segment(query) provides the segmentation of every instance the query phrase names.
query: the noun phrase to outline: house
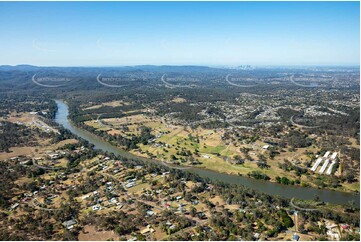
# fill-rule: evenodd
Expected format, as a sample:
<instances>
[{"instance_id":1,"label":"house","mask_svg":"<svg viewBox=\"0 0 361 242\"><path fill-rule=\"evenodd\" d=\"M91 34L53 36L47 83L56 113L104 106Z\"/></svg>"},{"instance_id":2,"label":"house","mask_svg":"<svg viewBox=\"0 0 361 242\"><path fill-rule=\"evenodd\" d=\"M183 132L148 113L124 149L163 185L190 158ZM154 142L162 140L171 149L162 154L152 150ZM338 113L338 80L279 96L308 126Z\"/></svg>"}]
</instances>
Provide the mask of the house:
<instances>
[{"instance_id":1,"label":"house","mask_svg":"<svg viewBox=\"0 0 361 242\"><path fill-rule=\"evenodd\" d=\"M27 194L27 193L22 194L26 197L32 197L34 195L31 193Z\"/></svg>"},{"instance_id":2,"label":"house","mask_svg":"<svg viewBox=\"0 0 361 242\"><path fill-rule=\"evenodd\" d=\"M77 221L74 219L73 219L63 222L63 226L67 228L68 230L72 229L75 224L77 224Z\"/></svg>"},{"instance_id":3,"label":"house","mask_svg":"<svg viewBox=\"0 0 361 242\"><path fill-rule=\"evenodd\" d=\"M55 153L51 154L49 154L49 156L51 159L55 159L59 158L59 154Z\"/></svg>"},{"instance_id":4,"label":"house","mask_svg":"<svg viewBox=\"0 0 361 242\"><path fill-rule=\"evenodd\" d=\"M10 207L10 211L14 210L15 209L19 206L19 203L16 203Z\"/></svg>"},{"instance_id":5,"label":"house","mask_svg":"<svg viewBox=\"0 0 361 242\"><path fill-rule=\"evenodd\" d=\"M336 240L336 241L340 240L340 236L338 232L330 230L329 231L328 229L327 234L332 240Z\"/></svg>"},{"instance_id":6,"label":"house","mask_svg":"<svg viewBox=\"0 0 361 242\"><path fill-rule=\"evenodd\" d=\"M197 200L195 200L191 203L194 205L200 204L199 203L199 201Z\"/></svg>"},{"instance_id":7,"label":"house","mask_svg":"<svg viewBox=\"0 0 361 242\"><path fill-rule=\"evenodd\" d=\"M94 211L101 210L101 206L99 205L95 205L93 206L92 207L93 212Z\"/></svg>"},{"instance_id":8,"label":"house","mask_svg":"<svg viewBox=\"0 0 361 242\"><path fill-rule=\"evenodd\" d=\"M53 199L59 196L55 194L54 195L48 196L47 199Z\"/></svg>"},{"instance_id":9,"label":"house","mask_svg":"<svg viewBox=\"0 0 361 242\"><path fill-rule=\"evenodd\" d=\"M178 209L178 211L183 212L181 213L185 213L187 210L183 207L180 206Z\"/></svg>"},{"instance_id":10,"label":"house","mask_svg":"<svg viewBox=\"0 0 361 242\"><path fill-rule=\"evenodd\" d=\"M30 160L24 160L26 161L21 161L20 164L23 165L28 165L32 164L32 161Z\"/></svg>"},{"instance_id":11,"label":"house","mask_svg":"<svg viewBox=\"0 0 361 242\"><path fill-rule=\"evenodd\" d=\"M106 189L106 190L111 191L115 190L114 189L114 187L112 186L108 186Z\"/></svg>"},{"instance_id":12,"label":"house","mask_svg":"<svg viewBox=\"0 0 361 242\"><path fill-rule=\"evenodd\" d=\"M154 232L155 231L150 225L146 225L148 226L144 229L140 231L142 232L139 232L143 235L146 235Z\"/></svg>"},{"instance_id":13,"label":"house","mask_svg":"<svg viewBox=\"0 0 361 242\"><path fill-rule=\"evenodd\" d=\"M200 219L205 219L208 217L202 212L198 212L197 215Z\"/></svg>"},{"instance_id":14,"label":"house","mask_svg":"<svg viewBox=\"0 0 361 242\"><path fill-rule=\"evenodd\" d=\"M148 216L151 216L155 214L156 213L151 210L149 210L146 212Z\"/></svg>"},{"instance_id":15,"label":"house","mask_svg":"<svg viewBox=\"0 0 361 242\"><path fill-rule=\"evenodd\" d=\"M212 231L212 230L213 229L208 226L203 226L202 229L202 231L204 231L208 233Z\"/></svg>"},{"instance_id":16,"label":"house","mask_svg":"<svg viewBox=\"0 0 361 242\"><path fill-rule=\"evenodd\" d=\"M131 182L125 185L127 188L131 188L131 187L135 186L135 182Z\"/></svg>"},{"instance_id":17,"label":"house","mask_svg":"<svg viewBox=\"0 0 361 242\"><path fill-rule=\"evenodd\" d=\"M300 237L295 233L292 237L293 242L294 241L298 241Z\"/></svg>"},{"instance_id":18,"label":"house","mask_svg":"<svg viewBox=\"0 0 361 242\"><path fill-rule=\"evenodd\" d=\"M333 223L331 223L327 221L325 223L327 229L330 230L337 229L338 227L339 226Z\"/></svg>"},{"instance_id":19,"label":"house","mask_svg":"<svg viewBox=\"0 0 361 242\"><path fill-rule=\"evenodd\" d=\"M350 229L350 225L346 224L341 224L340 227L344 230L349 230Z\"/></svg>"}]
</instances>

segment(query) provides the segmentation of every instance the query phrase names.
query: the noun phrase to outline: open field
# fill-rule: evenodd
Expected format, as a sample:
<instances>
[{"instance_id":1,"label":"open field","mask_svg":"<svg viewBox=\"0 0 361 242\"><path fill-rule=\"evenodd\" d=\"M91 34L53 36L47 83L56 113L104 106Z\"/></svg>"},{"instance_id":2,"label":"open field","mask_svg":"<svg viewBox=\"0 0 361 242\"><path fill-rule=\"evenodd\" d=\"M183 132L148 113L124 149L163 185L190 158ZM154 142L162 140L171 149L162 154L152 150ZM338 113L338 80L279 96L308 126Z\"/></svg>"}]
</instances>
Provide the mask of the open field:
<instances>
[{"instance_id":1,"label":"open field","mask_svg":"<svg viewBox=\"0 0 361 242\"><path fill-rule=\"evenodd\" d=\"M113 107L119 107L124 105L128 105L128 103L120 101L114 101L110 102L105 102L101 104L97 105L89 106L83 108L83 110L87 110L96 109L106 106Z\"/></svg>"},{"instance_id":2,"label":"open field","mask_svg":"<svg viewBox=\"0 0 361 242\"><path fill-rule=\"evenodd\" d=\"M96 229L96 226L90 225L86 225L88 226L85 226L83 231L80 232L78 239L81 241L103 241L111 239L114 240L119 240L119 236L116 235L114 231L107 231Z\"/></svg>"},{"instance_id":3,"label":"open field","mask_svg":"<svg viewBox=\"0 0 361 242\"><path fill-rule=\"evenodd\" d=\"M286 160L299 166L307 168L306 163L311 161L310 153L316 154L320 149L316 146L312 146L305 148L299 148L293 151L284 149L273 158L268 158L270 150L262 148L268 144L259 139L253 142L248 143L244 143L237 141L233 142L223 138L227 130L222 128L214 129L208 129L200 127L192 128L188 126L171 124L165 119L153 115L143 114L137 114L119 118L110 118L88 121L84 123L88 125L100 130L104 130L111 135L120 135L126 137L131 137L140 135L140 128L144 126L151 129L151 133L156 138L146 144L139 143L137 149L130 150L131 153L144 157L152 158L182 165L193 166L212 170L223 173L247 175L251 172L261 172L269 177L272 181L276 181L276 177L286 177L291 180L298 180L303 184L317 187L310 179L310 175L298 177L295 172L283 170L280 166ZM351 184L343 184L337 189L346 191L353 190L359 190L358 186L358 182ZM265 169L261 169L257 164L260 156L265 156L269 168ZM233 161L237 157L244 160L243 164L238 164ZM248 149L248 158L240 151L245 148ZM357 145L355 139L351 140L352 146ZM176 99L177 103L185 100L180 100Z\"/></svg>"},{"instance_id":4,"label":"open field","mask_svg":"<svg viewBox=\"0 0 361 242\"><path fill-rule=\"evenodd\" d=\"M44 142L45 144L41 146L29 147L11 147L10 149L11 153L4 152L0 152L0 160L7 159L11 158L15 156L39 155L46 154L47 151L57 149L67 144L73 144L78 142L77 140L73 139L68 139L59 142L55 144L46 144L46 142Z\"/></svg>"}]
</instances>

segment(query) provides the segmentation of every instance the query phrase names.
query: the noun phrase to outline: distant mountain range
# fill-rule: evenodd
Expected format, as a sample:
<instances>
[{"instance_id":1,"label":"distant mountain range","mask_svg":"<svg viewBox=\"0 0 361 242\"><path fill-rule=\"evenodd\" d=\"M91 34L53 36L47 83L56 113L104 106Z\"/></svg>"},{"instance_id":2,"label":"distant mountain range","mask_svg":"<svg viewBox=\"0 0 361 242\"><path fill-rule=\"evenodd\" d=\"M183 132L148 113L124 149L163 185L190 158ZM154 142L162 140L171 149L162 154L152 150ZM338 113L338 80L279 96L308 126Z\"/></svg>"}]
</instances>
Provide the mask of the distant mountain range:
<instances>
[{"instance_id":1,"label":"distant mountain range","mask_svg":"<svg viewBox=\"0 0 361 242\"><path fill-rule=\"evenodd\" d=\"M62 70L66 69L77 70L85 69L92 70L96 69L111 70L119 70L130 71L134 70L153 71L196 71L194 72L201 71L210 71L216 69L224 69L222 68L217 68L205 66L195 66L191 65L179 66L163 65L159 66L153 65L148 65L128 66L124 66L102 67L83 67L79 66L71 67L65 67L47 66L41 67L43 66L37 66L22 64L24 65L17 65L13 66L9 65L1 65L0 68L1 71L14 71L18 70L23 71L30 71L45 70L43 69L50 70Z\"/></svg>"},{"instance_id":2,"label":"distant mountain range","mask_svg":"<svg viewBox=\"0 0 361 242\"><path fill-rule=\"evenodd\" d=\"M225 70L248 71L258 70L263 69L283 69L287 70L294 69L318 69L322 70L329 69L358 69L360 66L267 66L257 67L249 65L229 66L223 66L181 65L146 65L124 66L71 66L67 67L51 66L37 66L25 64L19 65L0 65L0 71L27 71L50 70L70 70L74 71L87 70L102 70L135 71L158 72L168 72L177 71L182 72L186 71L199 72L207 72Z\"/></svg>"}]
</instances>

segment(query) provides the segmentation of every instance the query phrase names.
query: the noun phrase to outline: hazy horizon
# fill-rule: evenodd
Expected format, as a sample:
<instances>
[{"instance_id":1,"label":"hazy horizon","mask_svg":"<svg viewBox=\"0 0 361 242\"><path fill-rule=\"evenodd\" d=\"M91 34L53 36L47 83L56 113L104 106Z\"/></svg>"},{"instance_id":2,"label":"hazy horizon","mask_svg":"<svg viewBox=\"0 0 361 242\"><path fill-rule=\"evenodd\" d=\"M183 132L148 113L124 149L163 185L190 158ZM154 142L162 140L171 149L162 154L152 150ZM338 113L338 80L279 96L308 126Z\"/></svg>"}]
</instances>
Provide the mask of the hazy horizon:
<instances>
[{"instance_id":1,"label":"hazy horizon","mask_svg":"<svg viewBox=\"0 0 361 242\"><path fill-rule=\"evenodd\" d=\"M74 67L93 68L97 68L120 67L128 67L151 66L159 67L164 66L177 66L181 67L182 65L183 67L190 66L199 67L222 68L227 68L247 66L261 68L275 68L282 67L286 68L299 67L325 67L343 67L358 68L361 66L358 64L347 64L341 65L343 64L337 65L338 64L332 65L250 65L246 64L232 65L221 64L217 65L195 64L147 64L125 65L73 65L69 66L65 65L35 65L23 63L19 64L12 65L6 64L0 64L0 66L6 66L17 67L22 66L45 67L63 67L65 68L70 67L68 68Z\"/></svg>"}]
</instances>

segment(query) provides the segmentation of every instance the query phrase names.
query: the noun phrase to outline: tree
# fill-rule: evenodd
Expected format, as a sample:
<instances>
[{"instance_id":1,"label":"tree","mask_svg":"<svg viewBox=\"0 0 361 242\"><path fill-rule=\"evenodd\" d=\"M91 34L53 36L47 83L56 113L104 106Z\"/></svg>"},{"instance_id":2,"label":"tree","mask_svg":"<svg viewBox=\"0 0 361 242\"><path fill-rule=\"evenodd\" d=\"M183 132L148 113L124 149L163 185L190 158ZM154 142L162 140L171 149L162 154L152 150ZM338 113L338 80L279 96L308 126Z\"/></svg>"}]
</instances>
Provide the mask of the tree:
<instances>
[{"instance_id":1,"label":"tree","mask_svg":"<svg viewBox=\"0 0 361 242\"><path fill-rule=\"evenodd\" d=\"M192 206L190 210L190 215L193 217L195 217L197 213L197 212L196 208Z\"/></svg>"},{"instance_id":2,"label":"tree","mask_svg":"<svg viewBox=\"0 0 361 242\"><path fill-rule=\"evenodd\" d=\"M290 184L290 180L286 177L282 177L281 179L281 183L285 185L289 185Z\"/></svg>"},{"instance_id":3,"label":"tree","mask_svg":"<svg viewBox=\"0 0 361 242\"><path fill-rule=\"evenodd\" d=\"M244 161L240 155L236 155L235 154L234 159L237 165L238 164L244 164Z\"/></svg>"},{"instance_id":4,"label":"tree","mask_svg":"<svg viewBox=\"0 0 361 242\"><path fill-rule=\"evenodd\" d=\"M282 226L286 228L289 228L294 226L294 224L292 218L288 215L286 211L282 209L278 213L280 217L282 222Z\"/></svg>"}]
</instances>

